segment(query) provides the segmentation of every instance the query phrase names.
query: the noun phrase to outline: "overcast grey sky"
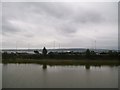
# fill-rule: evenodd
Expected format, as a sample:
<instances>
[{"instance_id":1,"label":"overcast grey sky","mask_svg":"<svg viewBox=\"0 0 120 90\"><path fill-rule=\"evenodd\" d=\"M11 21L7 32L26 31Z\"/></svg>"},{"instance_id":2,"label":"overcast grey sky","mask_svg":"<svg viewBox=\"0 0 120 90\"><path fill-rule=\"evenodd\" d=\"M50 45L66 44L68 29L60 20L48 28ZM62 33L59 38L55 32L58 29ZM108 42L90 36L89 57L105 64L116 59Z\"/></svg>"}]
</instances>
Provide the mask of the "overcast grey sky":
<instances>
[{"instance_id":1,"label":"overcast grey sky","mask_svg":"<svg viewBox=\"0 0 120 90\"><path fill-rule=\"evenodd\" d=\"M114 49L118 49L118 3L116 2L82 2L30 2L16 2L18 3L12 2L6 2L2 3L2 41L2 47L5 48L16 48L16 44L18 48L30 48L43 48L44 45L48 48L53 48L55 41L55 47L57 48L61 47L62 48L95 48L95 39L96 41L96 48Z\"/></svg>"}]
</instances>

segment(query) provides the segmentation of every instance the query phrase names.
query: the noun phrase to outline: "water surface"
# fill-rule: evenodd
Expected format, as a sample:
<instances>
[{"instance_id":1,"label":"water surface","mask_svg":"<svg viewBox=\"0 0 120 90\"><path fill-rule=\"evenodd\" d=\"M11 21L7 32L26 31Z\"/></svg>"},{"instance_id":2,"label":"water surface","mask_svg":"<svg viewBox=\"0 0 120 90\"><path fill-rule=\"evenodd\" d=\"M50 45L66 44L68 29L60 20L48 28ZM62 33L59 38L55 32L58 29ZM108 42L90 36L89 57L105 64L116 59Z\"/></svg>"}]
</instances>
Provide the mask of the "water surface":
<instances>
[{"instance_id":1,"label":"water surface","mask_svg":"<svg viewBox=\"0 0 120 90\"><path fill-rule=\"evenodd\" d=\"M35 64L3 64L3 88L118 88L118 66L81 66L50 66Z\"/></svg>"}]
</instances>

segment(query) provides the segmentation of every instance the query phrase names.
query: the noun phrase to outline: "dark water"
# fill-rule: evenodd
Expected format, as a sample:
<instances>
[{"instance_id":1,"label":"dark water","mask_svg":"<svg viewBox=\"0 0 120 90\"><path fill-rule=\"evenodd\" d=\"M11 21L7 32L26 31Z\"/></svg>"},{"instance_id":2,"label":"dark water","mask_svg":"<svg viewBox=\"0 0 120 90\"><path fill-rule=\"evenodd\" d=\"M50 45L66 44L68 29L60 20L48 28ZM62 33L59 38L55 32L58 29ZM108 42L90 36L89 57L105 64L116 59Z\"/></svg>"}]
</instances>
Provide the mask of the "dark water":
<instances>
[{"instance_id":1,"label":"dark water","mask_svg":"<svg viewBox=\"0 0 120 90\"><path fill-rule=\"evenodd\" d=\"M50 66L34 64L3 64L3 80L2 84L3 88L117 88L118 86L118 66L112 66L114 67L108 66L103 66L99 67L91 66Z\"/></svg>"}]
</instances>

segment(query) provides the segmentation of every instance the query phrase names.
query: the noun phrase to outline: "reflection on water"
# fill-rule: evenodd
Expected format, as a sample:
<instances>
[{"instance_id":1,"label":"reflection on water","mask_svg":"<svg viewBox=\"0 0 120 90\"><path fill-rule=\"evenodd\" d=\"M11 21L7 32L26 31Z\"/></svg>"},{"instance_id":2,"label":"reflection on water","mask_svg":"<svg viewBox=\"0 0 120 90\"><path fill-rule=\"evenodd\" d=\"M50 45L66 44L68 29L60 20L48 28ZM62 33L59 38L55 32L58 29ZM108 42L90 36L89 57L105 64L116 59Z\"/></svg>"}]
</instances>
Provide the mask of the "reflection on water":
<instances>
[{"instance_id":1,"label":"reflection on water","mask_svg":"<svg viewBox=\"0 0 120 90\"><path fill-rule=\"evenodd\" d=\"M107 66L99 66L101 67L95 66L86 65L84 66L51 66L44 64L45 65L33 64L8 64L4 65L3 63L3 88L117 88L118 86L118 66L111 66L113 67Z\"/></svg>"},{"instance_id":2,"label":"reflection on water","mask_svg":"<svg viewBox=\"0 0 120 90\"><path fill-rule=\"evenodd\" d=\"M90 65L85 65L86 70L89 70L90 69Z\"/></svg>"},{"instance_id":3,"label":"reflection on water","mask_svg":"<svg viewBox=\"0 0 120 90\"><path fill-rule=\"evenodd\" d=\"M45 64L42 65L43 70L47 69L47 65ZM90 65L85 65L85 69L88 70L90 69Z\"/></svg>"},{"instance_id":4,"label":"reflection on water","mask_svg":"<svg viewBox=\"0 0 120 90\"><path fill-rule=\"evenodd\" d=\"M47 65L45 64L42 65L43 70L47 69ZM85 69L88 70L90 69L90 65L85 65Z\"/></svg>"},{"instance_id":5,"label":"reflection on water","mask_svg":"<svg viewBox=\"0 0 120 90\"><path fill-rule=\"evenodd\" d=\"M44 69L47 69L47 65L45 64L44 63L42 68Z\"/></svg>"}]
</instances>

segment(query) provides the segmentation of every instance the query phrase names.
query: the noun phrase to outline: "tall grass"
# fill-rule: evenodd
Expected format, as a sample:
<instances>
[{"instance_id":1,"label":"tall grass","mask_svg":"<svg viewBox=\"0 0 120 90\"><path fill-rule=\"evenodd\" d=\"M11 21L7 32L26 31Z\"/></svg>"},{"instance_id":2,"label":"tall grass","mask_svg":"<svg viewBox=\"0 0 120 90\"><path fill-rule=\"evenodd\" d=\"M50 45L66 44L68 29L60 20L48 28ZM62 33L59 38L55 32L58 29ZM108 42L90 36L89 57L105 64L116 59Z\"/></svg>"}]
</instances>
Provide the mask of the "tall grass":
<instances>
[{"instance_id":1,"label":"tall grass","mask_svg":"<svg viewBox=\"0 0 120 90\"><path fill-rule=\"evenodd\" d=\"M112 66L117 65L118 66L119 64L120 66L120 64L119 60L58 60L52 59L54 60L46 59L39 60L38 58L38 60L34 59L10 59L4 60L3 58L3 63L5 64L12 63L27 64L39 64L54 65L92 65L96 66L105 65L112 65L110 66L114 65Z\"/></svg>"}]
</instances>

